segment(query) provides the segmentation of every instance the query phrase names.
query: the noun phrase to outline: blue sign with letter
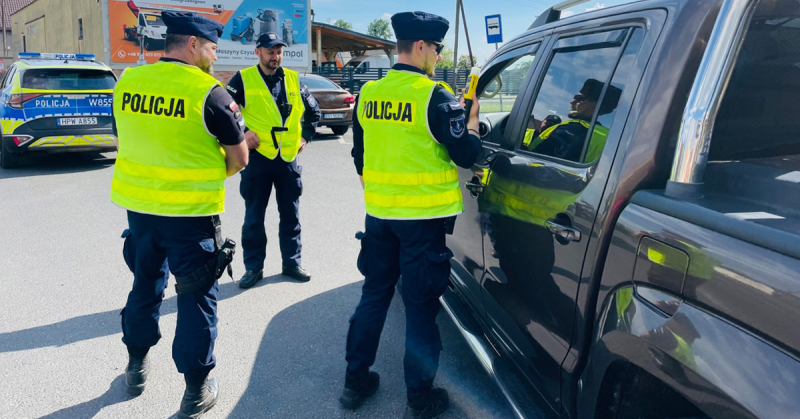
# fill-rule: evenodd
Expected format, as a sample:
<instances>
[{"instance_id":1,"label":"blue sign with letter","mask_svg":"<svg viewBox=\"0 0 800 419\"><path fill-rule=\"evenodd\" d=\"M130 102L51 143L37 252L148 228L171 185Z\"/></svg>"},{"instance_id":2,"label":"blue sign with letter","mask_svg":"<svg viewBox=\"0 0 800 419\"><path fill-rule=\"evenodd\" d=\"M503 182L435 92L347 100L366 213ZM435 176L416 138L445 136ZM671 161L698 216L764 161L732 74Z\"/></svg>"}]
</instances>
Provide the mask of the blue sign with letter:
<instances>
[{"instance_id":1,"label":"blue sign with letter","mask_svg":"<svg viewBox=\"0 0 800 419\"><path fill-rule=\"evenodd\" d=\"M486 28L487 42L490 44L495 43L503 43L502 34L501 15L497 14L498 15L490 15L485 17L486 24Z\"/></svg>"}]
</instances>

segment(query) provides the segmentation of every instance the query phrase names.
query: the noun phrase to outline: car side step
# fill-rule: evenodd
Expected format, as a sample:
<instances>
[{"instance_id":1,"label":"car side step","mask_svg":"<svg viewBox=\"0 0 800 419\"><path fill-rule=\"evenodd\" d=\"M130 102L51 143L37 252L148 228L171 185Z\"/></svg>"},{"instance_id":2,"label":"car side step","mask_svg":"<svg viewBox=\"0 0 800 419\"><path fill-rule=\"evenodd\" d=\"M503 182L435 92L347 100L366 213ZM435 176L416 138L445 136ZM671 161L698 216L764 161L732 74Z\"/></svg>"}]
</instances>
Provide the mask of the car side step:
<instances>
[{"instance_id":1,"label":"car side step","mask_svg":"<svg viewBox=\"0 0 800 419\"><path fill-rule=\"evenodd\" d=\"M539 394L520 374L508 360L499 356L484 335L478 322L456 293L448 289L440 299L442 305L460 332L487 372L496 383L509 403L516 416L521 419L548 419L556 417L554 413L546 414L544 410L550 411L549 407Z\"/></svg>"}]
</instances>

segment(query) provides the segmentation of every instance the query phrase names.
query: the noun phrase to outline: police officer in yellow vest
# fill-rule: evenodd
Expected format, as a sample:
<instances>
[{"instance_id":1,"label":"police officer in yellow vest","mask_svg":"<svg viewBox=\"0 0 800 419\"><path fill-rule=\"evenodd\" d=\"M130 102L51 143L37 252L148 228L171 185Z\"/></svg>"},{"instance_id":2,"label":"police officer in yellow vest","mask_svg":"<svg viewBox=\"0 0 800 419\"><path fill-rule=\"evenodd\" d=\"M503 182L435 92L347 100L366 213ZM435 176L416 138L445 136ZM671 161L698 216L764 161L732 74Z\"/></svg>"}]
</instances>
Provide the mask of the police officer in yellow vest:
<instances>
[{"instance_id":1,"label":"police officer in yellow vest","mask_svg":"<svg viewBox=\"0 0 800 419\"><path fill-rule=\"evenodd\" d=\"M159 311L170 272L176 277L178 319L172 354L178 370L185 377L186 387L178 416L195 418L212 407L217 399L218 383L207 375L215 365L214 344L217 333L217 279L223 266L220 257L230 255L230 247L221 245L218 214L224 211L225 179L247 166L248 157L242 129L242 118L232 98L211 74L218 41L224 27L217 22L195 14L166 11L161 14L167 28L164 57L158 63L127 69L115 87L113 112L119 147L111 188L111 200L127 210L129 228L124 233L123 258L134 275L133 286L122 314L123 340L130 354L125 379L129 393L135 396L144 391L149 365L147 351L160 340Z\"/></svg>"},{"instance_id":2,"label":"police officer in yellow vest","mask_svg":"<svg viewBox=\"0 0 800 419\"><path fill-rule=\"evenodd\" d=\"M362 242L357 266L365 278L361 299L351 319L346 346L347 365L344 389L339 401L346 408L354 409L378 389L379 375L369 371L374 362L386 315L399 277L403 277L402 295L407 318L404 366L408 401L405 418L427 418L442 414L449 406L447 391L433 387L442 345L435 319L440 308L438 298L444 293L449 280L451 252L446 247L445 236L463 207L457 166L471 168L481 148L478 132L478 105L476 100L467 124L463 105L456 100L449 86L431 80L437 62L441 60L442 42L449 27L448 21L442 17L421 12L403 12L392 16L392 24L397 40L399 60L383 79L368 83L362 88L354 114L354 161L365 188L366 218L365 232L357 235Z\"/></svg>"},{"instance_id":3,"label":"police officer in yellow vest","mask_svg":"<svg viewBox=\"0 0 800 419\"><path fill-rule=\"evenodd\" d=\"M310 281L310 275L301 267L301 229L299 221L299 199L302 192L301 168L296 160L308 141L314 136L316 123L320 118L319 106L299 79L297 72L281 67L285 43L276 33L266 33L259 36L255 51L260 61L257 65L237 72L226 87L243 111L246 127L246 141L250 151L250 164L241 174L240 192L245 201L246 211L242 234L242 244L246 271L239 283L240 288L250 288L262 278L267 240L264 222L267 205L274 185L280 221L279 237L282 260L282 274L303 282Z\"/></svg>"}]
</instances>

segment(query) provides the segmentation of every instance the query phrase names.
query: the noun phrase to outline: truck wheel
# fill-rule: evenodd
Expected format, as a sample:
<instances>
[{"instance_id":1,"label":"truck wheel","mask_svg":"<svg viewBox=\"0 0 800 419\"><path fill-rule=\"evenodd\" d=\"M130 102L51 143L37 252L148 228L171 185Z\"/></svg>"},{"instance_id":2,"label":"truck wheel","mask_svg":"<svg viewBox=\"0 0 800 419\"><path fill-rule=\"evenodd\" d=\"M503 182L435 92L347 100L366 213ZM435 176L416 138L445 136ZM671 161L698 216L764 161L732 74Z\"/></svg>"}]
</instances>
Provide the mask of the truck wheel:
<instances>
[{"instance_id":1,"label":"truck wheel","mask_svg":"<svg viewBox=\"0 0 800 419\"><path fill-rule=\"evenodd\" d=\"M143 45L145 50L149 51L153 49L152 47L153 47L152 43L149 38L145 37L144 36Z\"/></svg>"},{"instance_id":2,"label":"truck wheel","mask_svg":"<svg viewBox=\"0 0 800 419\"><path fill-rule=\"evenodd\" d=\"M9 152L3 145L0 149L0 167L4 169L10 169L15 168L19 166L19 161L20 155Z\"/></svg>"},{"instance_id":3,"label":"truck wheel","mask_svg":"<svg viewBox=\"0 0 800 419\"><path fill-rule=\"evenodd\" d=\"M349 127L350 126L345 125L342 125L338 126L332 126L331 128L334 134L337 135L343 135L348 131Z\"/></svg>"}]
</instances>

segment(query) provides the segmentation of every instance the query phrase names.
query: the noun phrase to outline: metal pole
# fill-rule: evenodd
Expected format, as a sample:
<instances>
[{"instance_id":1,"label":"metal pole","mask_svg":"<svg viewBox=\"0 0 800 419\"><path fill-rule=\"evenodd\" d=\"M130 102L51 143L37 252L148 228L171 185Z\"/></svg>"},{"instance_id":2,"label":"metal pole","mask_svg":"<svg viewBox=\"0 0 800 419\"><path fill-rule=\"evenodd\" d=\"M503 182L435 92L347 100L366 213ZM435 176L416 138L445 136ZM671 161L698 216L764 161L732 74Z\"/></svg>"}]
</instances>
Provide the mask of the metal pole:
<instances>
[{"instance_id":1,"label":"metal pole","mask_svg":"<svg viewBox=\"0 0 800 419\"><path fill-rule=\"evenodd\" d=\"M666 190L667 194L673 196L702 196L702 186L715 120L723 97L751 19L759 0L726 0L721 7L684 111L671 174Z\"/></svg>"},{"instance_id":2,"label":"metal pole","mask_svg":"<svg viewBox=\"0 0 800 419\"><path fill-rule=\"evenodd\" d=\"M473 59L473 55L471 49L471 44L469 36L468 31L467 23L464 10L463 3L461 3L461 12L467 44L470 62L472 67L476 66ZM461 2L461 0L458 1Z\"/></svg>"},{"instance_id":3,"label":"metal pole","mask_svg":"<svg viewBox=\"0 0 800 419\"><path fill-rule=\"evenodd\" d=\"M453 64L453 77L452 88L456 91L458 91L457 80L457 74L456 67L458 56L458 49L459 27L459 9L461 5L461 0L456 0L456 8L455 31L454 53Z\"/></svg>"},{"instance_id":4,"label":"metal pole","mask_svg":"<svg viewBox=\"0 0 800 419\"><path fill-rule=\"evenodd\" d=\"M6 27L5 10L5 0L0 0L0 13L3 24L3 52L2 56L6 58L7 50L7 44L6 35L8 28Z\"/></svg>"}]
</instances>

